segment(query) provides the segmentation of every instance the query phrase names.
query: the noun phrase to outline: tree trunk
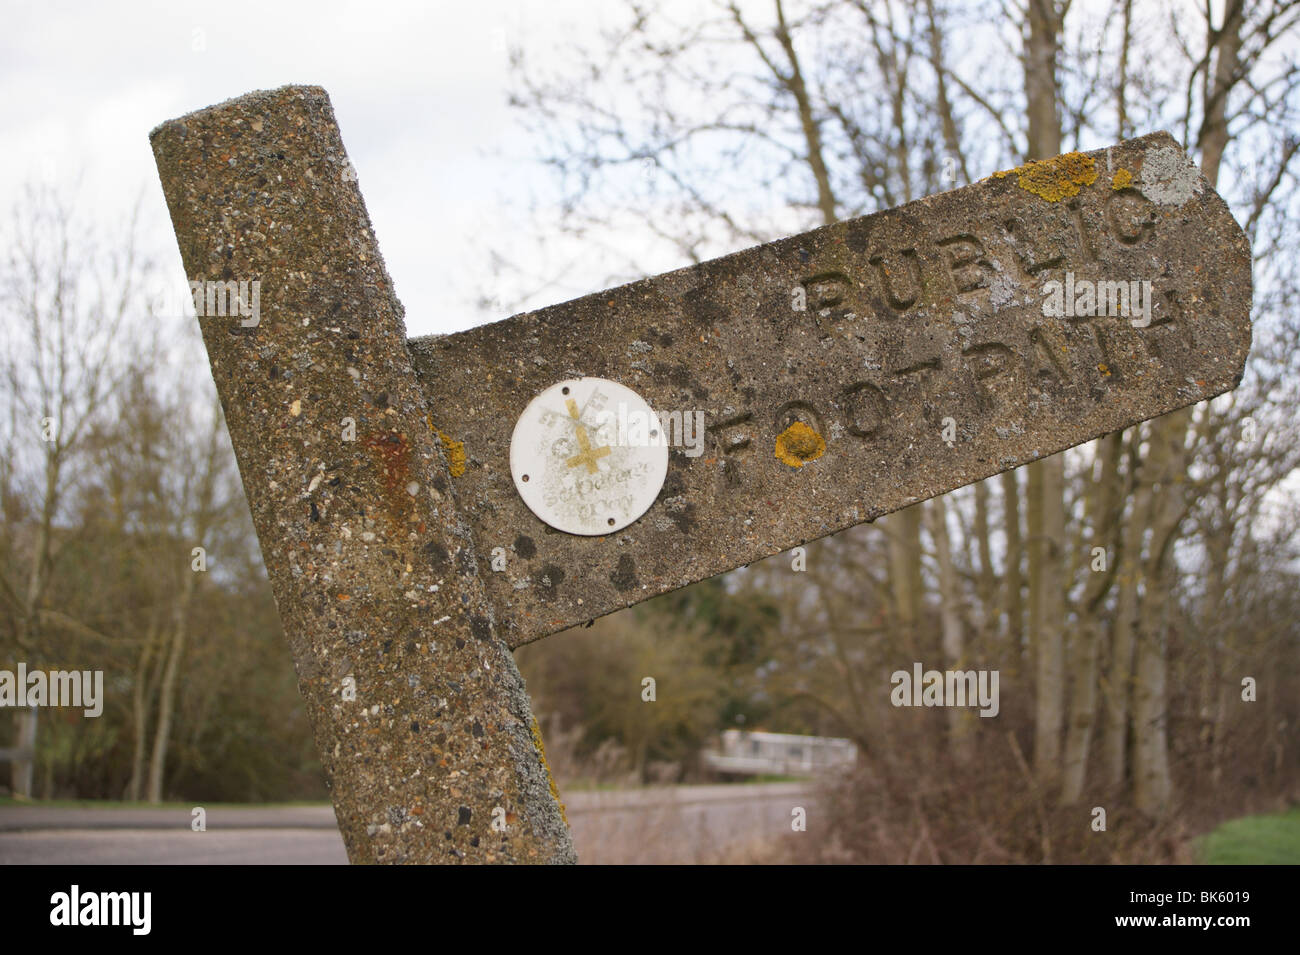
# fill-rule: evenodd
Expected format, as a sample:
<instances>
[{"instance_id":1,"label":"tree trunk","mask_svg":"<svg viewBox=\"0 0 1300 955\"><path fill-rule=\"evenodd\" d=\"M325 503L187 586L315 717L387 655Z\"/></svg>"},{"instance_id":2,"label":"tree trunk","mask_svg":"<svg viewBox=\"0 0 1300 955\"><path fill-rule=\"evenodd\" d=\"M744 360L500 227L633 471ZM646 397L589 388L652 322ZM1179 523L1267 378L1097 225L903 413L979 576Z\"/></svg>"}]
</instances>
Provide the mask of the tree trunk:
<instances>
[{"instance_id":1,"label":"tree trunk","mask_svg":"<svg viewBox=\"0 0 1300 955\"><path fill-rule=\"evenodd\" d=\"M1016 470L1009 470L1000 475L1003 500L1004 518L1004 530L1006 537L1006 553L1004 577L1004 599L1007 618L1006 632L1017 659L1023 650L1024 620L1023 576L1022 567L1024 543L1021 530L1020 497L1018 478Z\"/></svg>"},{"instance_id":2,"label":"tree trunk","mask_svg":"<svg viewBox=\"0 0 1300 955\"><path fill-rule=\"evenodd\" d=\"M187 569L183 594L178 606L174 621L171 641L167 649L166 664L159 690L159 709L149 769L147 793L148 802L154 804L161 803L167 753L169 744L178 673L185 646L189 614L189 607L196 584L196 572Z\"/></svg>"},{"instance_id":3,"label":"tree trunk","mask_svg":"<svg viewBox=\"0 0 1300 955\"><path fill-rule=\"evenodd\" d=\"M1137 481L1137 475L1131 473L1129 481L1132 501L1127 521L1123 524L1122 550L1117 571L1117 599L1112 631L1110 662L1106 684L1106 726L1103 749L1106 782L1113 787L1123 786L1128 768L1127 753L1129 733L1130 702L1133 695L1133 663L1138 610L1138 586L1141 568L1141 554L1145 533L1145 517L1149 511L1149 489ZM1127 432L1127 441L1135 447L1130 459L1137 461L1136 449L1141 443L1141 427L1135 427Z\"/></svg>"},{"instance_id":4,"label":"tree trunk","mask_svg":"<svg viewBox=\"0 0 1300 955\"><path fill-rule=\"evenodd\" d=\"M1202 172L1210 183L1217 186L1222 157L1228 141L1227 106L1228 96L1237 79L1234 75L1239 65L1244 8L1243 0L1232 0L1225 12L1224 26L1218 42L1219 49L1213 91L1199 136ZM1207 555L1210 565L1207 592L1214 601L1206 607L1214 614L1221 606L1221 595L1226 589L1228 553L1231 545L1232 527L1225 499L1223 532L1207 540ZM1217 699L1209 720L1210 742L1210 785L1217 785L1221 774L1220 758L1227 696L1237 688L1222 683L1212 653L1208 668ZM1228 659L1233 649L1230 643L1224 650L1224 657ZM1233 641L1233 632L1229 629L1226 640Z\"/></svg>"},{"instance_id":5,"label":"tree trunk","mask_svg":"<svg viewBox=\"0 0 1300 955\"><path fill-rule=\"evenodd\" d=\"M989 485L986 480L975 484L974 500L975 508L973 533L978 551L979 568L976 586L976 591L980 612L980 626L986 640L996 632L996 580L993 565L988 511Z\"/></svg>"},{"instance_id":6,"label":"tree trunk","mask_svg":"<svg viewBox=\"0 0 1300 955\"><path fill-rule=\"evenodd\" d=\"M829 224L836 221L836 204L825 159L820 129L788 26L786 22L781 0L777 0L776 9L778 21L776 35L789 63L789 73L781 78L795 100L798 114L807 149L806 159L817 186L818 204L824 223Z\"/></svg>"},{"instance_id":7,"label":"tree trunk","mask_svg":"<svg viewBox=\"0 0 1300 955\"><path fill-rule=\"evenodd\" d=\"M1173 557L1174 541L1188 506L1185 478L1189 456L1185 443L1191 418L1190 409L1180 409L1153 423L1149 461L1151 473L1151 544L1146 566L1147 587L1141 611L1137 650L1137 691L1134 710L1135 732L1135 798L1139 807L1158 816L1167 812L1173 800L1173 785L1168 763L1165 642L1169 633L1177 571ZM1237 78L1244 4L1235 0L1227 6L1224 24L1217 32L1207 20L1207 52L1216 52L1213 80L1207 82L1203 121L1198 135L1202 171L1211 185L1216 185L1228 134L1226 105Z\"/></svg>"},{"instance_id":8,"label":"tree trunk","mask_svg":"<svg viewBox=\"0 0 1300 955\"><path fill-rule=\"evenodd\" d=\"M11 785L15 797L21 799L31 799L34 794L33 787L34 753L37 735L37 707L33 706L17 711L15 723L15 747L20 751L18 756L11 761Z\"/></svg>"},{"instance_id":9,"label":"tree trunk","mask_svg":"<svg viewBox=\"0 0 1300 955\"><path fill-rule=\"evenodd\" d=\"M145 753L148 743L149 679L149 666L158 638L157 627L151 622L136 667L132 691L133 743L132 769L126 792L126 800L133 802L140 800L145 780Z\"/></svg>"},{"instance_id":10,"label":"tree trunk","mask_svg":"<svg viewBox=\"0 0 1300 955\"><path fill-rule=\"evenodd\" d=\"M1087 504L1091 519L1091 531L1085 553L1088 575L1083 600L1078 612L1078 626L1072 642L1072 682L1066 734L1062 800L1068 804L1076 802L1085 790L1087 764L1097 709L1097 671L1101 634L1100 607L1110 587L1112 562L1118 557L1114 539L1118 528L1119 468L1122 434L1118 432L1095 442L1096 473L1088 489ZM1097 548L1103 549L1104 566L1098 563Z\"/></svg>"},{"instance_id":11,"label":"tree trunk","mask_svg":"<svg viewBox=\"0 0 1300 955\"><path fill-rule=\"evenodd\" d=\"M1037 500L1031 500L1031 515L1037 514L1037 535L1031 530L1031 558L1036 566L1031 569L1031 616L1036 665L1035 769L1041 782L1051 784L1059 780L1061 765L1061 745L1065 716L1064 579L1063 568L1064 550L1063 455L1056 455L1031 465L1030 487L1037 487Z\"/></svg>"},{"instance_id":12,"label":"tree trunk","mask_svg":"<svg viewBox=\"0 0 1300 955\"><path fill-rule=\"evenodd\" d=\"M192 607L200 573L191 567L188 548L182 558L184 562L182 593L174 609L171 641L165 652L166 661L159 687L158 714L148 776L148 802L155 803L161 802L180 664L185 650ZM215 516L215 497L223 450L221 435L224 425L220 405L214 403L205 453L194 497L190 498L187 487L181 519L171 541L184 541L188 533L192 533L196 542L204 542ZM188 528L185 518L193 514L193 526Z\"/></svg>"},{"instance_id":13,"label":"tree trunk","mask_svg":"<svg viewBox=\"0 0 1300 955\"><path fill-rule=\"evenodd\" d=\"M946 667L953 670L963 669L965 652L960 610L961 601L957 579L952 560L944 497L940 496L929 502L928 514L930 531L934 539L938 572L942 645ZM951 705L948 707L949 749L957 759L964 760L971 756L970 709Z\"/></svg>"},{"instance_id":14,"label":"tree trunk","mask_svg":"<svg viewBox=\"0 0 1300 955\"><path fill-rule=\"evenodd\" d=\"M1135 803L1138 808L1157 816L1165 814L1171 804L1173 788L1168 761L1165 646L1169 625L1169 608L1176 579L1172 562L1173 541L1185 510L1184 475L1187 467L1184 443L1187 415L1186 408L1154 422L1144 472L1148 473L1149 503L1147 524L1152 530L1144 567L1145 588L1138 618L1134 704L1134 753Z\"/></svg>"},{"instance_id":15,"label":"tree trunk","mask_svg":"<svg viewBox=\"0 0 1300 955\"><path fill-rule=\"evenodd\" d=\"M916 644L916 629L921 613L922 586L920 534L923 504L917 504L889 516L888 535L891 571L890 577L895 613L904 646L914 655L919 651Z\"/></svg>"},{"instance_id":16,"label":"tree trunk","mask_svg":"<svg viewBox=\"0 0 1300 955\"><path fill-rule=\"evenodd\" d=\"M1168 764L1166 692L1166 665L1164 647L1168 603L1163 582L1156 582L1142 609L1142 623L1138 637L1134 707L1134 739L1135 803L1138 808L1159 817L1168 811L1172 798L1172 781Z\"/></svg>"},{"instance_id":17,"label":"tree trunk","mask_svg":"<svg viewBox=\"0 0 1300 955\"><path fill-rule=\"evenodd\" d=\"M1059 780L1065 699L1064 660L1065 585L1063 567L1065 526L1064 505L1064 456L1059 454L1029 465L1030 604L1031 638L1036 664L1035 769L1040 782L1051 785ZM1027 33L1025 41L1024 66L1028 122L1028 159L1044 159L1060 153L1061 137L1057 106L1058 94L1057 60L1063 13L1054 0L1031 0L1027 5Z\"/></svg>"}]
</instances>

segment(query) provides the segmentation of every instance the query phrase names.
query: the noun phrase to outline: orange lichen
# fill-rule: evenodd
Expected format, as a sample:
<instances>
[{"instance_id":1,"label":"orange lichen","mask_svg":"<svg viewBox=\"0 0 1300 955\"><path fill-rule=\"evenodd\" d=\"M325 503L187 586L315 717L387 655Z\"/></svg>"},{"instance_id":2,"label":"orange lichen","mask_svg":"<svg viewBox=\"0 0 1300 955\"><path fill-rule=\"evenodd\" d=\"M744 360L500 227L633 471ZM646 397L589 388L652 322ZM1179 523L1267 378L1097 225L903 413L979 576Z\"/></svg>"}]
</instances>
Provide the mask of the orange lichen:
<instances>
[{"instance_id":1,"label":"orange lichen","mask_svg":"<svg viewBox=\"0 0 1300 955\"><path fill-rule=\"evenodd\" d=\"M1124 168L1120 168L1114 175L1112 181L1112 190L1120 190L1131 187L1133 181L1133 177L1131 172Z\"/></svg>"},{"instance_id":2,"label":"orange lichen","mask_svg":"<svg viewBox=\"0 0 1300 955\"><path fill-rule=\"evenodd\" d=\"M1093 184L1098 178L1093 158L1080 152L1071 152L1046 160L1032 161L1014 169L994 173L992 178L1002 178L1016 173L1019 187L1053 203L1077 195L1081 187Z\"/></svg>"},{"instance_id":3,"label":"orange lichen","mask_svg":"<svg viewBox=\"0 0 1300 955\"><path fill-rule=\"evenodd\" d=\"M775 443L775 456L790 467L801 467L805 464L820 457L825 452L826 446L824 439L814 430L802 421L795 421L778 436Z\"/></svg>"},{"instance_id":4,"label":"orange lichen","mask_svg":"<svg viewBox=\"0 0 1300 955\"><path fill-rule=\"evenodd\" d=\"M455 478L459 478L466 472L466 455L463 442L455 441L451 436L439 429L432 422L430 418L426 416L426 421L431 431L437 435L443 446L446 456L450 475Z\"/></svg>"},{"instance_id":5,"label":"orange lichen","mask_svg":"<svg viewBox=\"0 0 1300 955\"><path fill-rule=\"evenodd\" d=\"M561 799L546 758L544 744L536 718L533 718L531 726L531 731L534 744L541 758L546 773L551 794L559 807L564 822L568 826L568 821L564 803Z\"/></svg>"}]
</instances>

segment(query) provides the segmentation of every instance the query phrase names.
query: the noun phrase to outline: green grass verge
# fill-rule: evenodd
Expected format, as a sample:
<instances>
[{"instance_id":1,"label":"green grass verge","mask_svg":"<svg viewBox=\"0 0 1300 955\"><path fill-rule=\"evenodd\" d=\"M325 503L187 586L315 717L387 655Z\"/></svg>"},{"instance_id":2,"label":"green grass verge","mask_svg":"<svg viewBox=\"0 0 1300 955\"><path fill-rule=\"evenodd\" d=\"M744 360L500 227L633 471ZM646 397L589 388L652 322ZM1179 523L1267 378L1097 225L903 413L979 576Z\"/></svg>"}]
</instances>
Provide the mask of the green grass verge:
<instances>
[{"instance_id":1,"label":"green grass verge","mask_svg":"<svg viewBox=\"0 0 1300 955\"><path fill-rule=\"evenodd\" d=\"M1202 838L1199 843L1200 856L1204 862L1211 864L1300 864L1300 805L1282 814L1250 816L1228 821Z\"/></svg>"}]
</instances>

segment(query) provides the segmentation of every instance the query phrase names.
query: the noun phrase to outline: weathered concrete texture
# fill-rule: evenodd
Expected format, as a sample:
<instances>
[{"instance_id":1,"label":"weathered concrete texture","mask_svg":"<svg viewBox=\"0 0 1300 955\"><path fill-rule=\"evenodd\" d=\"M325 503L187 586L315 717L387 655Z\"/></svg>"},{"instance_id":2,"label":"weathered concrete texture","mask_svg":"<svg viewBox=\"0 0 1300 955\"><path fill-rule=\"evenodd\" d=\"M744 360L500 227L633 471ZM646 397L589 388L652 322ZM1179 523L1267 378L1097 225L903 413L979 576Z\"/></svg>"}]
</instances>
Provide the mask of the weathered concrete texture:
<instances>
[{"instance_id":1,"label":"weathered concrete texture","mask_svg":"<svg viewBox=\"0 0 1300 955\"><path fill-rule=\"evenodd\" d=\"M453 482L481 554L505 547L508 569L483 576L512 647L1231 389L1239 382L1250 343L1251 261L1248 242L1223 203L1167 134L1159 133L1099 151L1034 163L965 188L452 336L412 340L413 359L439 427L464 445L466 471ZM696 408L705 412L709 447L699 458L674 449L661 497L639 521L603 539L554 533L528 510L512 487L508 445L517 416L535 394L556 381L582 375L606 377L633 388L661 413ZM1150 327L1133 327L1139 315L1103 314L1043 314L1052 280L1066 296L1072 282L1151 282Z\"/></svg>"},{"instance_id":2,"label":"weathered concrete texture","mask_svg":"<svg viewBox=\"0 0 1300 955\"><path fill-rule=\"evenodd\" d=\"M281 617L294 659L350 858L354 862L572 862L572 844L538 747L522 680L494 626L470 538L410 364L402 318L325 91L314 87L290 87L245 96L162 125L150 136L188 277L193 280L260 281L260 324L242 328L240 317L203 316L200 323ZM355 422L355 440L348 440L345 418Z\"/></svg>"}]
</instances>

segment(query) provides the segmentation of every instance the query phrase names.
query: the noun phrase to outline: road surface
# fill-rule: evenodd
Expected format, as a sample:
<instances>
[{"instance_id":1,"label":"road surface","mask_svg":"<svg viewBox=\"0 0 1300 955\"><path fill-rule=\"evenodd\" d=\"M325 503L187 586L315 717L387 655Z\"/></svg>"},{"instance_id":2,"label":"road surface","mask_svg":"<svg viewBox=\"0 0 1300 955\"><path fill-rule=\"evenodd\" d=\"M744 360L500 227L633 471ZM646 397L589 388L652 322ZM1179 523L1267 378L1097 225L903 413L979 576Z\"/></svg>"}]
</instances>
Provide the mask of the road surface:
<instances>
[{"instance_id":1,"label":"road surface","mask_svg":"<svg viewBox=\"0 0 1300 955\"><path fill-rule=\"evenodd\" d=\"M215 807L207 812L207 831L191 831L191 811L180 809L50 808L37 805L0 807L0 864L346 864L347 856L330 806L251 808ZM690 863L749 860L766 856L784 840L800 836L791 830L792 811L799 806L809 813L809 828L817 824L808 783L658 787L633 790L571 792L564 800L580 859L587 863Z\"/></svg>"}]
</instances>

